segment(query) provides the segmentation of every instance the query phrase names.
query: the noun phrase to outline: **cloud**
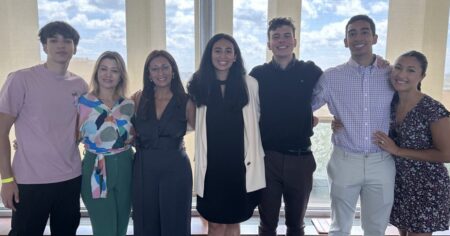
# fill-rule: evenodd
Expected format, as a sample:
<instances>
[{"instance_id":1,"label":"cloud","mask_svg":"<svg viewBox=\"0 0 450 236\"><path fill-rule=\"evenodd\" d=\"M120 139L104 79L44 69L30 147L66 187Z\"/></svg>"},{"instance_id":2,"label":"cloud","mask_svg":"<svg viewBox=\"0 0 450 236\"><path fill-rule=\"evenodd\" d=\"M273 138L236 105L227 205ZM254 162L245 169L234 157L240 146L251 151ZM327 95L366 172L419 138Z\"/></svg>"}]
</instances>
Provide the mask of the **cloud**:
<instances>
[{"instance_id":1,"label":"cloud","mask_svg":"<svg viewBox=\"0 0 450 236\"><path fill-rule=\"evenodd\" d=\"M183 74L183 79L187 79L195 69L194 67L195 59L194 50L195 46L194 23L195 20L194 15L194 1L167 0L166 5L166 10L167 14L166 19L167 24L166 29L167 38L166 36L167 49L175 58L179 67L180 72ZM182 73L187 71L186 76Z\"/></svg>"},{"instance_id":2,"label":"cloud","mask_svg":"<svg viewBox=\"0 0 450 236\"><path fill-rule=\"evenodd\" d=\"M377 50L377 54L379 54L383 56L385 56L386 49L387 31L387 26L388 24L387 19L384 19L384 20L376 22L375 21L376 27L376 32L378 36L378 40L376 45L375 45L374 49Z\"/></svg>"},{"instance_id":3,"label":"cloud","mask_svg":"<svg viewBox=\"0 0 450 236\"><path fill-rule=\"evenodd\" d=\"M267 12L268 8L268 0L234 0L233 5L234 3L234 10L247 9L247 13L249 15L248 13L252 12Z\"/></svg>"},{"instance_id":4,"label":"cloud","mask_svg":"<svg viewBox=\"0 0 450 236\"><path fill-rule=\"evenodd\" d=\"M238 43L245 63L246 68L249 72L254 66L266 62L266 47L267 9L267 0L257 0L245 1L239 0L241 1L235 1L233 32L234 37Z\"/></svg>"},{"instance_id":5,"label":"cloud","mask_svg":"<svg viewBox=\"0 0 450 236\"><path fill-rule=\"evenodd\" d=\"M343 1L338 4L336 4L336 14L340 16L343 16L350 17L356 14L368 14L369 12L369 10L365 9L363 6L361 2L361 0L350 0L346 1Z\"/></svg>"},{"instance_id":6,"label":"cloud","mask_svg":"<svg viewBox=\"0 0 450 236\"><path fill-rule=\"evenodd\" d=\"M48 0L38 0L38 4L39 12L46 11L44 12L59 11L66 11L72 4L69 2L71 1L57 1L59 2Z\"/></svg>"},{"instance_id":7,"label":"cloud","mask_svg":"<svg viewBox=\"0 0 450 236\"><path fill-rule=\"evenodd\" d=\"M125 14L122 10L122 12L110 12L109 17L103 18L90 18L85 14L78 14L69 20L69 23L76 25L81 26L87 29L94 30L100 30L104 29L121 27L125 28Z\"/></svg>"},{"instance_id":8,"label":"cloud","mask_svg":"<svg viewBox=\"0 0 450 236\"><path fill-rule=\"evenodd\" d=\"M70 12L91 13L105 13L105 10L97 6L94 1L90 0L66 0L64 1L60 0L56 1L48 0L38 0L38 5L39 13L42 13L46 15L58 15L64 12L64 15L68 15Z\"/></svg>"},{"instance_id":9,"label":"cloud","mask_svg":"<svg viewBox=\"0 0 450 236\"><path fill-rule=\"evenodd\" d=\"M166 29L168 33L168 35L170 38L172 34L177 33L193 33L194 31L194 26L195 18L193 12L188 12L176 10L171 16L167 16L166 21L167 21L167 25Z\"/></svg>"},{"instance_id":10,"label":"cloud","mask_svg":"<svg viewBox=\"0 0 450 236\"><path fill-rule=\"evenodd\" d=\"M166 7L175 7L180 10L189 10L194 8L194 1L178 0L166 0Z\"/></svg>"},{"instance_id":11,"label":"cloud","mask_svg":"<svg viewBox=\"0 0 450 236\"><path fill-rule=\"evenodd\" d=\"M352 16L356 14L375 14L385 12L388 10L388 5L387 0L367 0L363 1L359 0L338 0L340 1L332 0L302 0L302 18L316 19L322 16L327 15L331 17L338 16L348 17Z\"/></svg>"},{"instance_id":12,"label":"cloud","mask_svg":"<svg viewBox=\"0 0 450 236\"><path fill-rule=\"evenodd\" d=\"M40 21L45 21L45 23L50 21L59 20L67 21L69 19L68 10L72 5L69 1L62 1L58 2L47 0L38 0L38 7L39 17Z\"/></svg>"},{"instance_id":13,"label":"cloud","mask_svg":"<svg viewBox=\"0 0 450 236\"><path fill-rule=\"evenodd\" d=\"M91 0L95 5L104 7L115 8L123 8L124 5L126 0Z\"/></svg>"},{"instance_id":14,"label":"cloud","mask_svg":"<svg viewBox=\"0 0 450 236\"><path fill-rule=\"evenodd\" d=\"M345 36L345 26L348 20L344 20L337 22L333 22L325 25L318 30L306 31L302 30L301 34L301 38L302 42L301 43L308 47L319 47L327 45L337 45L337 41L342 47L342 41Z\"/></svg>"},{"instance_id":15,"label":"cloud","mask_svg":"<svg viewBox=\"0 0 450 236\"><path fill-rule=\"evenodd\" d=\"M389 8L389 6L387 2L376 2L373 4L371 4L370 8L370 12L374 14L378 13L387 12Z\"/></svg>"},{"instance_id":16,"label":"cloud","mask_svg":"<svg viewBox=\"0 0 450 236\"><path fill-rule=\"evenodd\" d=\"M102 9L95 4L96 2L98 5L98 2L90 0L70 0L71 3L73 7L74 7L78 10L77 11L84 13L105 13L103 12L106 10Z\"/></svg>"},{"instance_id":17,"label":"cloud","mask_svg":"<svg viewBox=\"0 0 450 236\"><path fill-rule=\"evenodd\" d=\"M316 19L321 13L332 9L333 4L334 3L326 0L303 0L302 3L302 18L305 18Z\"/></svg>"}]
</instances>

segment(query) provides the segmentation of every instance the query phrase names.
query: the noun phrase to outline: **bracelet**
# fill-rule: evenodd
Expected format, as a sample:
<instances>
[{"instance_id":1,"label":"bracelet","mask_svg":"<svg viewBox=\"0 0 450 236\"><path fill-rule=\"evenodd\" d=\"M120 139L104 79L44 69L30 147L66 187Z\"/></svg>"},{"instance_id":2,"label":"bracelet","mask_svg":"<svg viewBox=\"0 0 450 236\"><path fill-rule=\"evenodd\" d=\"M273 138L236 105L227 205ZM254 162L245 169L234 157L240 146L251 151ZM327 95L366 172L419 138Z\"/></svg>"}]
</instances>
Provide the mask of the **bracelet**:
<instances>
[{"instance_id":1,"label":"bracelet","mask_svg":"<svg viewBox=\"0 0 450 236\"><path fill-rule=\"evenodd\" d=\"M3 184L10 183L14 181L14 177L8 177L10 178L1 179L1 183Z\"/></svg>"}]
</instances>

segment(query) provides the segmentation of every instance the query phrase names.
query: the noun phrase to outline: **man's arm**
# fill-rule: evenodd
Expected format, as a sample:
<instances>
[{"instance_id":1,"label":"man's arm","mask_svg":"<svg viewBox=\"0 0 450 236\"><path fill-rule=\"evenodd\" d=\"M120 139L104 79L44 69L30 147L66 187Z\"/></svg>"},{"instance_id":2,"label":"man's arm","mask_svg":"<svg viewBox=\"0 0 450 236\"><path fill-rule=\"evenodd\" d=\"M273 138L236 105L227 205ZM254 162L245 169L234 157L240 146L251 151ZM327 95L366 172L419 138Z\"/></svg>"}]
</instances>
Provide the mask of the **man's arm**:
<instances>
[{"instance_id":1,"label":"man's arm","mask_svg":"<svg viewBox=\"0 0 450 236\"><path fill-rule=\"evenodd\" d=\"M5 179L7 178L14 177L12 170L11 163L11 153L9 135L11 128L14 123L16 118L10 115L4 113L0 113L0 171L1 179ZM1 197L5 207L11 209L15 211L13 200L17 203L19 202L19 194L17 185L15 181L7 183L3 183L1 187Z\"/></svg>"},{"instance_id":2,"label":"man's arm","mask_svg":"<svg viewBox=\"0 0 450 236\"><path fill-rule=\"evenodd\" d=\"M311 104L313 111L315 111L319 109L321 107L326 104L327 100L327 92L328 94L326 80L325 75L323 72L320 77L313 90L312 99L312 104Z\"/></svg>"}]
</instances>

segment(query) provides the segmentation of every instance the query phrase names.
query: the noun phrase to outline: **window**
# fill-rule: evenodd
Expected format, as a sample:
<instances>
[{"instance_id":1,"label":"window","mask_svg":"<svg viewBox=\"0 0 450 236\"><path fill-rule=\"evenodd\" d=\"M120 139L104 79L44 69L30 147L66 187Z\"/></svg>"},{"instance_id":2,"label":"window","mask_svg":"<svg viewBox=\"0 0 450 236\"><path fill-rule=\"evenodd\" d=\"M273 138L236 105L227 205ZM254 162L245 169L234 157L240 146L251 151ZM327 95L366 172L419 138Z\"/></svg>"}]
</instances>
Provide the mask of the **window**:
<instances>
[{"instance_id":1,"label":"window","mask_svg":"<svg viewBox=\"0 0 450 236\"><path fill-rule=\"evenodd\" d=\"M250 72L252 68L266 62L266 56L265 52L267 47L267 38L266 34L267 26L267 7L268 3L267 0L234 0L233 11L233 34L240 48L247 72Z\"/></svg>"},{"instance_id":2,"label":"window","mask_svg":"<svg viewBox=\"0 0 450 236\"><path fill-rule=\"evenodd\" d=\"M77 52L72 59L69 70L73 71L77 74L83 77L86 81L90 80L94 64L99 55L103 52L109 50L113 50L119 52L126 61L126 49L125 5L125 0L103 1L72 1L50 0L38 0L39 29L49 22L57 20L69 22L80 34L80 41L77 48ZM45 61L46 55L41 48L41 60Z\"/></svg>"},{"instance_id":3,"label":"window","mask_svg":"<svg viewBox=\"0 0 450 236\"><path fill-rule=\"evenodd\" d=\"M323 69L328 68L347 61L350 56L348 49L344 48L345 25L350 16L357 14L367 14L374 18L377 28L378 42L374 47L374 53L385 56L387 26L388 0L376 0L358 1L342 0L330 1L302 0L300 39L299 47L300 51L299 58L303 60L312 60ZM125 0L95 1L90 0L78 1L56 0L38 0L39 28L51 20L63 20L69 22L80 32L81 38L77 53L71 63L70 70L89 80L92 72L92 68L97 58L103 51L110 50L118 51L126 60L127 56L126 45ZM266 61L266 48L267 10L268 0L234 0L233 19L234 35L241 49L246 65L247 71ZM194 59L195 50L194 23L194 1L178 0L166 0L166 27L167 49L175 58L178 64L183 81L187 82L195 70ZM321 123L314 129L313 144L313 150L316 157L317 167L314 178L314 186L310 201L312 206L320 206L329 207L328 186L326 167L331 151L331 131L329 121L331 117L326 108L320 110L316 113L321 119ZM450 37L448 37L445 76L443 87L443 96L441 101L450 110ZM194 137L192 132L186 136L186 144L189 155L193 160ZM41 60L45 60L45 53L41 51ZM0 34L8 34L8 31ZM142 80L138 79L139 85ZM450 24L448 26L450 34Z\"/></svg>"},{"instance_id":4,"label":"window","mask_svg":"<svg viewBox=\"0 0 450 236\"><path fill-rule=\"evenodd\" d=\"M167 51L173 55L177 63L183 81L189 80L195 70L195 54L194 47L195 49L194 24L194 1L176 0L166 0L166 33Z\"/></svg>"},{"instance_id":5,"label":"window","mask_svg":"<svg viewBox=\"0 0 450 236\"><path fill-rule=\"evenodd\" d=\"M186 85L189 80L196 69L195 66L195 43L194 28L195 30L194 21L194 1L176 0L166 0L166 34L167 50L175 59L177 63L183 84ZM191 161L191 167L194 167L193 159L194 155L195 141L194 132L190 132L185 137L185 144L187 153Z\"/></svg>"}]
</instances>

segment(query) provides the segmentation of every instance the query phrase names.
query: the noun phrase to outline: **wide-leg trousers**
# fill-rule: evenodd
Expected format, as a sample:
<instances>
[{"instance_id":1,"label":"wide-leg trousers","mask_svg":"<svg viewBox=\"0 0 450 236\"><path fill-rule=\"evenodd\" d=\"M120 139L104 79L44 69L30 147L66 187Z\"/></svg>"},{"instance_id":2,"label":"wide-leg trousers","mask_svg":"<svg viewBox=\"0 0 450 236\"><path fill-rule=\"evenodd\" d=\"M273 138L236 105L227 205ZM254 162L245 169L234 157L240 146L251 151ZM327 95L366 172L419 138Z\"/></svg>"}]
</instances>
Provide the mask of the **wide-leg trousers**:
<instances>
[{"instance_id":1,"label":"wide-leg trousers","mask_svg":"<svg viewBox=\"0 0 450 236\"><path fill-rule=\"evenodd\" d=\"M135 156L133 186L133 214L134 236L191 236L191 230L192 180L192 173L189 160L184 150L162 150L138 149Z\"/></svg>"},{"instance_id":2,"label":"wide-leg trousers","mask_svg":"<svg viewBox=\"0 0 450 236\"><path fill-rule=\"evenodd\" d=\"M91 177L94 165L96 155L87 151L83 161L82 172L82 189L81 193L83 201L88 211L93 229L94 236L122 236L126 235L128 225L130 216L131 206L131 198L133 155L132 148L117 154L105 156L106 169L107 173L107 187L108 191L107 198L103 198L93 199L91 191Z\"/></svg>"}]
</instances>

